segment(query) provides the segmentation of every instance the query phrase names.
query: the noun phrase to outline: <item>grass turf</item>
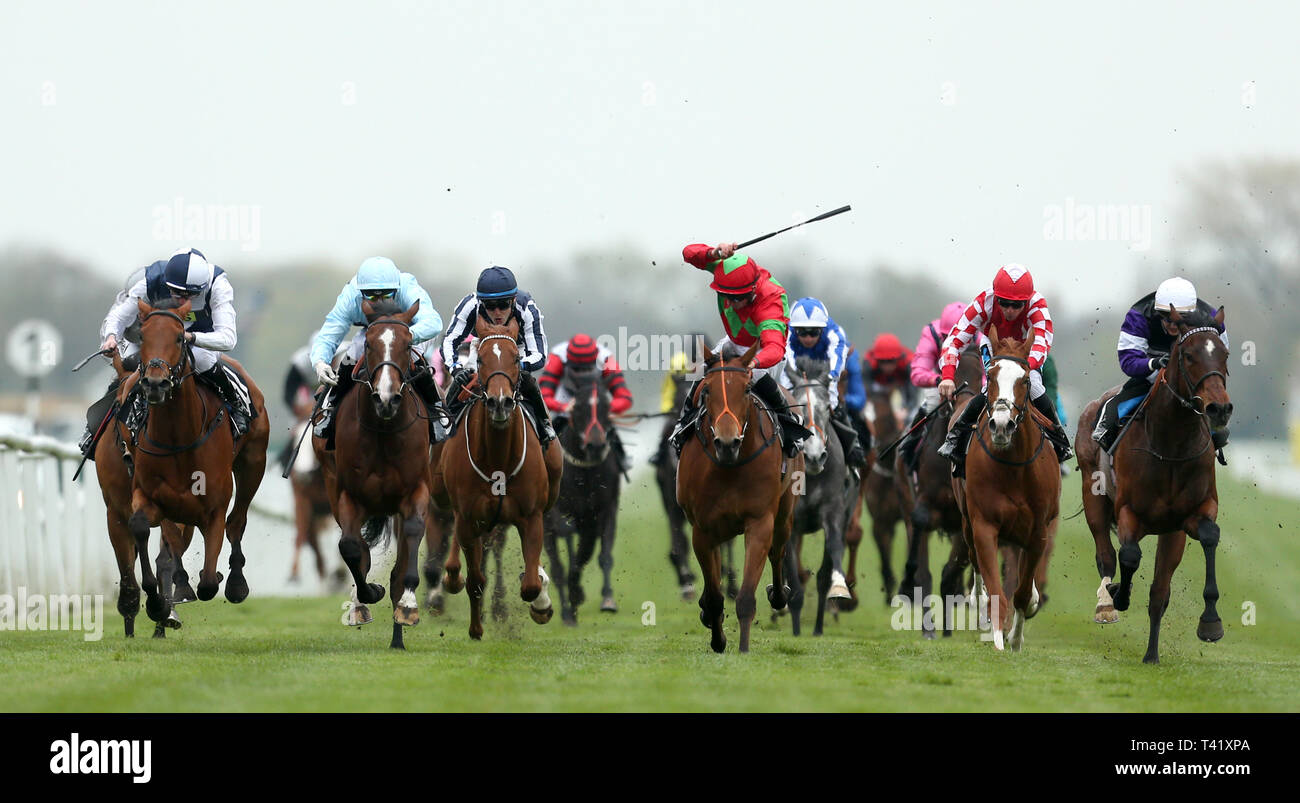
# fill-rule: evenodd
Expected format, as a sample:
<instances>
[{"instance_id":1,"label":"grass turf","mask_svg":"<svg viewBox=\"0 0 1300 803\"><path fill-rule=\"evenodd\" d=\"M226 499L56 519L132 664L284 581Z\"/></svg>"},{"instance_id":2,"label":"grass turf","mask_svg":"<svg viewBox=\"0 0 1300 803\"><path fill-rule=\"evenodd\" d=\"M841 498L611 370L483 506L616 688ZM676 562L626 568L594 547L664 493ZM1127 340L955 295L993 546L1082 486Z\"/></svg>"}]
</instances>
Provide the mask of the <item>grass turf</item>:
<instances>
[{"instance_id":1,"label":"grass turf","mask_svg":"<svg viewBox=\"0 0 1300 803\"><path fill-rule=\"evenodd\" d=\"M1217 644L1200 643L1195 634L1204 569L1202 551L1191 541L1177 574L1162 633L1161 666L1142 665L1148 629L1146 600L1154 559L1154 538L1147 539L1132 606L1118 624L1102 627L1091 622L1097 583L1093 546L1082 517L1062 522L1049 576L1050 605L1027 625L1024 652L1000 654L968 632L926 643L917 632L895 632L879 586L878 560L868 532L859 563L860 608L828 624L825 637L811 637L812 607L804 609L805 636L792 637L788 617L774 623L761 592L750 655L739 655L734 605L727 602L727 653L713 655L695 603L680 600L667 559L667 527L648 477L624 493L613 578L619 613L598 614L600 571L594 559L585 573L588 598L576 629L563 626L558 615L546 626L532 624L518 595L519 547L513 532L506 555L508 620L501 624L486 616L483 642L468 639L468 603L463 593L450 599L447 612L406 631L407 652L390 651L391 609L387 600L372 607L376 622L359 630L340 626L341 599L282 599L253 596L239 606L217 600L180 606L185 628L155 641L143 609L136 624L141 637L125 641L112 599L106 601L103 640L87 643L78 632L0 632L0 711L1295 711L1300 704L1297 687L1300 557L1297 502L1268 495L1221 475L1220 605L1227 635ZM1063 513L1078 510L1079 478L1073 474L1065 483ZM291 535L250 532L245 544L251 560L256 560L256 539ZM804 563L820 559L821 537L808 538ZM935 577L947 545L934 542L931 551ZM900 570L904 545L900 526L894 548L894 566ZM654 604L654 625L642 624L646 602ZM1254 608L1255 625L1242 624L1245 603ZM387 582L387 567L371 575Z\"/></svg>"}]
</instances>

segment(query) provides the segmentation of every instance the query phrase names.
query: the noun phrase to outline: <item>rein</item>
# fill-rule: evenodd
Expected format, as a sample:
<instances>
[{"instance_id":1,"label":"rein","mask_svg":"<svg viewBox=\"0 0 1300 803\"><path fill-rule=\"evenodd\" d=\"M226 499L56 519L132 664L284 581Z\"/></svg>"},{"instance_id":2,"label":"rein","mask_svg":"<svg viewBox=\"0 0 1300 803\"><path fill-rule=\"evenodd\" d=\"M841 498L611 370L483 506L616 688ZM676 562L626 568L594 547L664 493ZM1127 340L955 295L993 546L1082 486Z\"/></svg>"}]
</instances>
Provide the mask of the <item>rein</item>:
<instances>
[{"instance_id":1,"label":"rein","mask_svg":"<svg viewBox=\"0 0 1300 803\"><path fill-rule=\"evenodd\" d=\"M154 310L145 316L145 320L158 316L170 317L182 326L182 355L180 361L173 366L158 357L151 358L147 364L142 362L137 369L142 381L148 368L159 367L166 370L171 387L167 390L169 398L172 390L178 390L182 382L196 374L192 345L183 342L184 320L171 310ZM154 440L148 431L152 405L147 405L139 433L151 445L163 451L151 451L139 443L139 434L132 432L132 446L150 456L169 457L196 449L206 443L219 427L225 415L224 407L218 406L217 413L202 430L198 438L189 444L183 445L162 444ZM203 410L200 420L208 420L208 409L202 393L197 393ZM191 366L191 371L184 373L187 363ZM138 382L132 393L140 392Z\"/></svg>"},{"instance_id":2,"label":"rein","mask_svg":"<svg viewBox=\"0 0 1300 803\"><path fill-rule=\"evenodd\" d=\"M747 457L732 464L724 464L709 449L705 439L703 426L696 426L696 434L706 456L719 467L734 468L742 466L752 461L765 451L777 439L777 429L774 419L771 433L757 450ZM722 414L730 415L741 427L741 436L742 446L747 433L748 421L743 422L730 410L725 381L721 383L724 409ZM709 374L730 372L741 373L752 376L751 371L746 368L725 365L712 367L705 371L706 379ZM752 398L751 405L767 411L770 418L772 413ZM709 419L708 424L710 431L716 432L713 421ZM709 388L705 384L700 391L702 395L707 394ZM707 405L701 405L702 412L707 416Z\"/></svg>"},{"instance_id":3,"label":"rein","mask_svg":"<svg viewBox=\"0 0 1300 803\"><path fill-rule=\"evenodd\" d=\"M1013 461L998 457L986 444L983 437L983 431L987 429L988 422L999 405L1004 409L1016 410L1016 414L1011 425L1013 429L1017 431L1028 410L1028 404L1009 403L1004 399L990 401L981 417L981 423L975 430L976 439L986 454L996 462L1005 465L1020 467L1033 463L1039 456L1047 439L1045 431L1034 421L1039 430L1040 439L1031 456L1023 461ZM1008 355L999 355L992 358L992 362L1007 360L1019 364L1029 372L1028 360Z\"/></svg>"},{"instance_id":4,"label":"rein","mask_svg":"<svg viewBox=\"0 0 1300 803\"><path fill-rule=\"evenodd\" d=\"M1187 387L1188 399L1180 395L1168 381L1168 367L1163 370L1154 390L1157 393L1161 387L1168 390L1181 406L1196 415L1204 426L1196 428L1201 431L1203 444L1196 453L1188 456L1174 457L1164 456L1151 447L1134 447L1133 451L1140 451L1151 455L1161 462L1187 462L1203 457L1213 446L1213 438L1209 422L1205 416L1204 400L1195 393L1208 378L1215 376L1222 378L1226 387L1227 373L1214 370L1204 373L1194 385L1185 367L1186 356L1180 347L1191 335L1203 332L1213 333L1216 337L1219 333L1216 327L1206 326L1191 329L1181 335L1175 343L1179 355L1180 375ZM1143 431L1148 444L1153 443L1149 416L1143 416ZM1201 407L1197 406L1196 401L1201 401Z\"/></svg>"}]
</instances>

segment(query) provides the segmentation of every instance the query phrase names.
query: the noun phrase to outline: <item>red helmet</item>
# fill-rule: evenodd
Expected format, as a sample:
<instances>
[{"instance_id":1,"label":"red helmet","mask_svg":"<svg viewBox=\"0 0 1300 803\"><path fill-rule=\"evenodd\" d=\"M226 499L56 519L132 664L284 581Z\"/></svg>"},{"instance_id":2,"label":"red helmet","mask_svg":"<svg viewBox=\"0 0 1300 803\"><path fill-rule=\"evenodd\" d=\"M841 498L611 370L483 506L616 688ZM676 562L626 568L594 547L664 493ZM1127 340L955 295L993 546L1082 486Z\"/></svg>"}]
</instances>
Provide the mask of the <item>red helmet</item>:
<instances>
[{"instance_id":1,"label":"red helmet","mask_svg":"<svg viewBox=\"0 0 1300 803\"><path fill-rule=\"evenodd\" d=\"M597 360L598 352L598 347L595 341L588 335L580 333L574 335L568 342L566 352L566 362L573 364L588 364L593 363Z\"/></svg>"},{"instance_id":2,"label":"red helmet","mask_svg":"<svg viewBox=\"0 0 1300 803\"><path fill-rule=\"evenodd\" d=\"M710 287L721 294L742 295L754 290L759 277L759 269L756 263L743 254L737 252L732 256L716 264L714 268L714 279Z\"/></svg>"},{"instance_id":3,"label":"red helmet","mask_svg":"<svg viewBox=\"0 0 1300 803\"><path fill-rule=\"evenodd\" d=\"M1002 266L994 279L993 288L995 296L1002 299L1027 301L1032 298L1034 291L1033 279L1029 272L1023 265L1013 263Z\"/></svg>"},{"instance_id":4,"label":"red helmet","mask_svg":"<svg viewBox=\"0 0 1300 803\"><path fill-rule=\"evenodd\" d=\"M891 333L883 333L876 338L867 356L873 363L881 361L902 359L906 354L904 347L897 337Z\"/></svg>"}]
</instances>

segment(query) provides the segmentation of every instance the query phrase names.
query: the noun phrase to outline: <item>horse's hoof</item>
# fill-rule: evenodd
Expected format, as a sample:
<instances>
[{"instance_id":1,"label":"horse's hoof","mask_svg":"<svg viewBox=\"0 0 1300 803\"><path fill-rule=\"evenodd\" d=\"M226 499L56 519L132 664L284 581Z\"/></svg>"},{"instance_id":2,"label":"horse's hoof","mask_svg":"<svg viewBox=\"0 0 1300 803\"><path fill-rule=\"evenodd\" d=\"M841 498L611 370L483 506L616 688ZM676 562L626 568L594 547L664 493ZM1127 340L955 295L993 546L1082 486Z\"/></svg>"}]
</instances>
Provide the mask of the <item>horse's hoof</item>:
<instances>
[{"instance_id":1,"label":"horse's hoof","mask_svg":"<svg viewBox=\"0 0 1300 803\"><path fill-rule=\"evenodd\" d=\"M1119 622L1118 612L1111 606L1099 606L1095 609L1094 622L1098 624L1111 624Z\"/></svg>"},{"instance_id":2,"label":"horse's hoof","mask_svg":"<svg viewBox=\"0 0 1300 803\"><path fill-rule=\"evenodd\" d=\"M161 623L164 627L172 629L182 629L182 622L173 609Z\"/></svg>"},{"instance_id":3,"label":"horse's hoof","mask_svg":"<svg viewBox=\"0 0 1300 803\"><path fill-rule=\"evenodd\" d=\"M176 605L197 601L198 598L193 588L188 582L175 584L173 591L173 604Z\"/></svg>"},{"instance_id":4,"label":"horse's hoof","mask_svg":"<svg viewBox=\"0 0 1300 803\"><path fill-rule=\"evenodd\" d=\"M152 621L157 622L163 621L169 611L167 605L163 602L162 596L147 596L145 605L147 614Z\"/></svg>"},{"instance_id":5,"label":"horse's hoof","mask_svg":"<svg viewBox=\"0 0 1300 803\"><path fill-rule=\"evenodd\" d=\"M1197 632L1197 636L1203 641L1212 642L1216 642L1224 637L1224 630L1222 622L1219 618L1212 621L1201 620L1198 625Z\"/></svg>"},{"instance_id":6,"label":"horse's hoof","mask_svg":"<svg viewBox=\"0 0 1300 803\"><path fill-rule=\"evenodd\" d=\"M1144 664L1153 665L1157 665L1160 663L1158 654L1153 655L1149 653L1144 655L1143 662Z\"/></svg>"},{"instance_id":7,"label":"horse's hoof","mask_svg":"<svg viewBox=\"0 0 1300 803\"><path fill-rule=\"evenodd\" d=\"M471 628L469 632L469 637L473 640L477 641L481 641L483 633L481 627L477 632Z\"/></svg>"},{"instance_id":8,"label":"horse's hoof","mask_svg":"<svg viewBox=\"0 0 1300 803\"><path fill-rule=\"evenodd\" d=\"M354 605L348 613L346 618L345 625L352 627L360 627L373 621L371 613L366 605Z\"/></svg>"},{"instance_id":9,"label":"horse's hoof","mask_svg":"<svg viewBox=\"0 0 1300 803\"><path fill-rule=\"evenodd\" d=\"M838 582L832 582L827 594L828 599L845 600L851 600L852 596L846 584L842 580Z\"/></svg>"},{"instance_id":10,"label":"horse's hoof","mask_svg":"<svg viewBox=\"0 0 1300 803\"><path fill-rule=\"evenodd\" d=\"M562 610L562 621L565 626L576 627L577 625L576 613L568 609Z\"/></svg>"},{"instance_id":11,"label":"horse's hoof","mask_svg":"<svg viewBox=\"0 0 1300 803\"><path fill-rule=\"evenodd\" d=\"M600 612L613 613L617 613L618 608L613 597L604 597L600 607Z\"/></svg>"},{"instance_id":12,"label":"horse's hoof","mask_svg":"<svg viewBox=\"0 0 1300 803\"><path fill-rule=\"evenodd\" d=\"M545 624L550 621L553 615L553 606L550 606L543 610L537 610L529 605L529 614L533 621L538 624Z\"/></svg>"},{"instance_id":13,"label":"horse's hoof","mask_svg":"<svg viewBox=\"0 0 1300 803\"><path fill-rule=\"evenodd\" d=\"M445 599L444 595L436 591L430 591L426 599L426 608L431 615L438 616L443 614L445 610Z\"/></svg>"},{"instance_id":14,"label":"horse's hoof","mask_svg":"<svg viewBox=\"0 0 1300 803\"><path fill-rule=\"evenodd\" d=\"M200 601L208 601L214 598L219 588L220 580L210 585L200 582L197 589L197 596Z\"/></svg>"},{"instance_id":15,"label":"horse's hoof","mask_svg":"<svg viewBox=\"0 0 1300 803\"><path fill-rule=\"evenodd\" d=\"M725 651L726 643L725 635L723 635L720 627L715 633L710 642L711 649L716 653L720 654Z\"/></svg>"},{"instance_id":16,"label":"horse's hoof","mask_svg":"<svg viewBox=\"0 0 1300 803\"><path fill-rule=\"evenodd\" d=\"M491 607L491 615L494 621L499 622L505 622L508 618L508 608L505 603L504 599L494 598Z\"/></svg>"},{"instance_id":17,"label":"horse's hoof","mask_svg":"<svg viewBox=\"0 0 1300 803\"><path fill-rule=\"evenodd\" d=\"M685 583L680 588L681 599L688 602L693 601L696 595L695 587L693 583Z\"/></svg>"},{"instance_id":18,"label":"horse's hoof","mask_svg":"<svg viewBox=\"0 0 1300 803\"><path fill-rule=\"evenodd\" d=\"M465 582L458 572L453 572L449 571L444 576L443 587L446 592L452 594L458 594L465 588Z\"/></svg>"},{"instance_id":19,"label":"horse's hoof","mask_svg":"<svg viewBox=\"0 0 1300 803\"><path fill-rule=\"evenodd\" d=\"M245 579L242 573L233 574L225 586L225 595L228 601L235 604L240 603L246 599L249 593L249 588Z\"/></svg>"},{"instance_id":20,"label":"horse's hoof","mask_svg":"<svg viewBox=\"0 0 1300 803\"><path fill-rule=\"evenodd\" d=\"M385 595L385 590L384 586L374 583L367 583L366 585L357 589L357 599L364 604L373 604L379 602Z\"/></svg>"},{"instance_id":21,"label":"horse's hoof","mask_svg":"<svg viewBox=\"0 0 1300 803\"><path fill-rule=\"evenodd\" d=\"M785 610L791 593L790 585L783 585L781 593L777 594L773 584L766 585L766 592L767 598L773 610L779 612Z\"/></svg>"},{"instance_id":22,"label":"horse's hoof","mask_svg":"<svg viewBox=\"0 0 1300 803\"><path fill-rule=\"evenodd\" d=\"M159 639L163 639L166 635L166 631L164 625L160 622L156 627L154 632L152 638Z\"/></svg>"},{"instance_id":23,"label":"horse's hoof","mask_svg":"<svg viewBox=\"0 0 1300 803\"><path fill-rule=\"evenodd\" d=\"M419 612L418 607L405 607L398 605L394 610L393 618L395 623L404 626L414 626L419 624Z\"/></svg>"},{"instance_id":24,"label":"horse's hoof","mask_svg":"<svg viewBox=\"0 0 1300 803\"><path fill-rule=\"evenodd\" d=\"M585 593L583 589L580 585L571 585L569 590L570 604L575 608L581 605L585 602Z\"/></svg>"}]
</instances>

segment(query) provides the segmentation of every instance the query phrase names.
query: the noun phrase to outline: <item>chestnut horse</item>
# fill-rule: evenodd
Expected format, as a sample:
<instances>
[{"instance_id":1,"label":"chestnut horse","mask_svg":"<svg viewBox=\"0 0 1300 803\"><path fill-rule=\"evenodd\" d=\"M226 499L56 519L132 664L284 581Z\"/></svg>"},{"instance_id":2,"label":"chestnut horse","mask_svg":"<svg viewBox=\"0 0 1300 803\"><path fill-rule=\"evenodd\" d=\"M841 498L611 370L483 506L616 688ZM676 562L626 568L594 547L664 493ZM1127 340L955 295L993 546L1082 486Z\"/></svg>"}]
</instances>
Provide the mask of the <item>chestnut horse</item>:
<instances>
[{"instance_id":1,"label":"chestnut horse","mask_svg":"<svg viewBox=\"0 0 1300 803\"><path fill-rule=\"evenodd\" d=\"M222 359L243 377L255 415L245 435L236 442L218 394L194 380L193 350L184 342L184 321L191 309L188 299L177 304L169 299L155 307L140 299L140 370L126 377L116 356L113 364L123 378L119 390L119 401L138 393L148 402L148 413L137 441L119 419L111 423L114 438L102 437L96 449L97 472L108 511L108 526L122 579L118 605L128 638L133 635L140 588L135 582L132 560L139 556L147 614L158 624L155 637L164 636L163 627L181 626L172 609L174 573L197 525L205 540L205 560L197 591L198 600L212 600L224 577L215 569L224 537L232 544L224 596L232 603L243 602L249 591L242 571L245 561L241 545L249 505L263 477L270 426L262 393L235 360ZM150 528L163 527L157 577L149 568L147 557Z\"/></svg>"},{"instance_id":2,"label":"chestnut horse","mask_svg":"<svg viewBox=\"0 0 1300 803\"><path fill-rule=\"evenodd\" d=\"M1033 577L1047 549L1049 528L1058 515L1061 477L1054 449L1046 441L1044 426L1029 403L1030 369L1027 361L1032 341L1021 342L1012 338L999 339L995 330L989 333L993 357L988 370L987 405L976 426L966 460L966 477L951 479L962 516L963 532L979 576L990 597L990 625L995 649L1004 649L1004 629L1011 618L1010 646L1015 652L1022 648L1025 621L1037 613L1040 600ZM1019 546L1024 554L1014 598L1014 618L1002 586L998 555L999 542Z\"/></svg>"},{"instance_id":3,"label":"chestnut horse","mask_svg":"<svg viewBox=\"0 0 1300 803\"><path fill-rule=\"evenodd\" d=\"M1093 429L1101 404L1119 390L1113 389L1084 408L1075 442L1079 459L1084 511L1095 541L1097 566L1102 579L1095 616L1097 623L1112 623L1129 605L1133 578L1142 557L1138 543L1145 534L1159 534L1148 609L1150 628L1145 663L1159 663L1158 643L1161 619L1169 601L1171 578L1183 555L1188 536L1199 541L1206 557L1204 608L1197 629L1198 638L1212 642L1221 639L1225 630L1215 607L1219 596L1215 568L1216 547L1220 537L1214 451L1210 429L1226 427L1233 408L1227 390L1228 350L1220 336L1225 316L1221 308L1212 320L1170 314L1181 332L1171 349L1168 367L1163 369L1141 407L1113 448L1113 462L1088 435ZM1110 538L1111 529L1118 531L1120 583L1111 583L1116 567L1116 553Z\"/></svg>"},{"instance_id":4,"label":"chestnut horse","mask_svg":"<svg viewBox=\"0 0 1300 803\"><path fill-rule=\"evenodd\" d=\"M440 508L452 507L455 514L453 535L468 564L465 579L471 605L470 638L482 639L482 602L486 581L482 567L485 536L504 524L514 525L520 533L524 564L520 593L534 622L544 625L554 614L547 588L549 579L539 563L544 541L543 514L556 503L563 469L562 453L558 441L552 441L543 455L538 438L519 404L520 363L517 320L511 319L506 326L493 326L480 319L477 323L477 388L470 403L462 410L457 431L435 450L437 463L433 477L433 498ZM459 586L460 557L452 547L446 567L448 588Z\"/></svg>"},{"instance_id":5,"label":"chestnut horse","mask_svg":"<svg viewBox=\"0 0 1300 803\"><path fill-rule=\"evenodd\" d=\"M788 589L782 578L783 553L790 534L795 504L793 481L805 470L802 452L789 459L784 457L774 414L763 409L749 391L753 374L748 366L758 349L757 342L742 355L715 354L702 344L706 371L696 391L697 409L702 410L694 435L683 446L677 476L677 499L693 528L692 542L705 584L699 600L701 623L712 631L711 646L715 653L725 651L726 639L722 629L724 600L721 589L720 546L743 532L745 549L743 579L736 601L736 615L740 623L740 653L748 652L751 625L756 612L755 590L761 576L764 558L770 563L773 581L766 594L776 612L786 608Z\"/></svg>"},{"instance_id":6,"label":"chestnut horse","mask_svg":"<svg viewBox=\"0 0 1300 803\"><path fill-rule=\"evenodd\" d=\"M411 384L413 359L410 325L419 308L418 300L403 312L394 302L364 302L361 307L366 319L364 357L352 368L357 387L337 402L335 450L327 452L325 439L313 435L313 447L323 467L331 509L341 531L339 551L354 580L354 606L374 604L384 597L384 586L366 582L371 563L371 549L387 531L402 534L390 580L389 594L394 608L391 648L404 649L403 627L419 624L419 609L415 594L419 579L418 552L430 503L429 433L421 399Z\"/></svg>"},{"instance_id":7,"label":"chestnut horse","mask_svg":"<svg viewBox=\"0 0 1300 803\"><path fill-rule=\"evenodd\" d=\"M882 588L886 604L890 603L900 589L895 586L895 577L891 564L892 545L898 522L903 521L906 534L910 538L911 524L904 516L901 500L895 485L895 470L890 460L880 461L878 451L894 442L902 431L891 403L891 391L869 387L867 403L868 421L871 425L874 444L868 470L863 478L862 489L865 505L871 516L873 537L879 553L881 565Z\"/></svg>"}]
</instances>

